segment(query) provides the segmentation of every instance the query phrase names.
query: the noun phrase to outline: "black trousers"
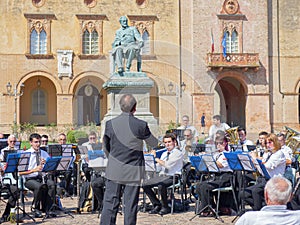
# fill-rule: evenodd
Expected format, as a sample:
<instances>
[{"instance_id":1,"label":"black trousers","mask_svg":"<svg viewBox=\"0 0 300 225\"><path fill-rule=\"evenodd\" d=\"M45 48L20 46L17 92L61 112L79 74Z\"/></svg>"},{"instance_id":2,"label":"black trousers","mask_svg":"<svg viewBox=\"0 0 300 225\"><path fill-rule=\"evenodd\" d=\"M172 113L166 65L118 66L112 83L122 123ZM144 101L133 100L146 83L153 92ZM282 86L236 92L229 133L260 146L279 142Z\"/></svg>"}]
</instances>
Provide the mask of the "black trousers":
<instances>
[{"instance_id":1,"label":"black trousers","mask_svg":"<svg viewBox=\"0 0 300 225\"><path fill-rule=\"evenodd\" d=\"M5 186L1 188L3 189L0 191L4 191L3 190L9 194L9 197L7 202L6 207L3 213L2 217L7 216L9 215L10 211L10 209L15 207L16 205L17 200L19 197L19 192L18 188L14 185L5 185Z\"/></svg>"},{"instance_id":2,"label":"black trousers","mask_svg":"<svg viewBox=\"0 0 300 225\"><path fill-rule=\"evenodd\" d=\"M252 208L252 209L257 211L261 209L263 205L264 199L264 188L267 182L265 178L261 177L257 179L257 184L254 185L246 188L245 189L244 193L242 192L239 194L244 194L244 198L245 202L249 204Z\"/></svg>"},{"instance_id":3,"label":"black trousers","mask_svg":"<svg viewBox=\"0 0 300 225\"><path fill-rule=\"evenodd\" d=\"M153 206L162 206L166 208L168 207L167 196L167 188L173 184L173 176L156 176L144 182L143 187L144 191L149 198ZM161 196L161 203L159 200L156 195L152 189L154 187L155 187L157 186Z\"/></svg>"},{"instance_id":4,"label":"black trousers","mask_svg":"<svg viewBox=\"0 0 300 225\"><path fill-rule=\"evenodd\" d=\"M223 187L230 186L230 181L232 178L232 173L223 173L219 175L216 174L214 180L209 180L203 181L198 183L196 187L196 192L200 198L201 202L199 209L201 209L210 204L211 204L213 208L215 205L215 203L213 201L213 196L212 191L213 189ZM222 203L225 201L221 197L220 201L220 205L226 205Z\"/></svg>"},{"instance_id":5,"label":"black trousers","mask_svg":"<svg viewBox=\"0 0 300 225\"><path fill-rule=\"evenodd\" d=\"M103 208L101 216L100 225L116 225L116 219L119 206L121 199L121 194L124 193L123 197L124 199L124 225L136 225L137 215L138 209L139 191L140 189L139 182L135 183L121 184L110 180L106 180L106 188L104 196Z\"/></svg>"},{"instance_id":6,"label":"black trousers","mask_svg":"<svg viewBox=\"0 0 300 225\"><path fill-rule=\"evenodd\" d=\"M42 210L44 211L48 211L54 201L55 195L55 184L53 180L48 179L45 185L42 183L42 179L38 177L35 178L27 178L25 183L25 187L32 191L33 191L34 195L34 206L36 209L40 209L40 203L42 203Z\"/></svg>"},{"instance_id":7,"label":"black trousers","mask_svg":"<svg viewBox=\"0 0 300 225\"><path fill-rule=\"evenodd\" d=\"M98 203L97 205L97 209L95 210L102 210L103 206L103 201L105 185L105 178L100 176L98 177L93 178L91 184L94 196L96 197Z\"/></svg>"}]
</instances>

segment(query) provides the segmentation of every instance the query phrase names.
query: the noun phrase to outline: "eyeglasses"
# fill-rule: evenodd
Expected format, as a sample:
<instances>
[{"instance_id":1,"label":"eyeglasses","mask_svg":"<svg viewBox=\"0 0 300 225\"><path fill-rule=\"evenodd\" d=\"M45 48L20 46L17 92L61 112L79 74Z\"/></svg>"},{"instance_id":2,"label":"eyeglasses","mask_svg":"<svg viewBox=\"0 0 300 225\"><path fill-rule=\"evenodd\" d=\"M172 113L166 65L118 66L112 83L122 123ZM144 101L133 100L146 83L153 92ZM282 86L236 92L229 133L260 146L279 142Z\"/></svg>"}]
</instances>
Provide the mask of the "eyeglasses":
<instances>
[{"instance_id":1,"label":"eyeglasses","mask_svg":"<svg viewBox=\"0 0 300 225\"><path fill-rule=\"evenodd\" d=\"M224 143L222 142L217 142L214 144L218 145L222 145Z\"/></svg>"},{"instance_id":2,"label":"eyeglasses","mask_svg":"<svg viewBox=\"0 0 300 225\"><path fill-rule=\"evenodd\" d=\"M89 137L89 139L96 139L96 137Z\"/></svg>"},{"instance_id":3,"label":"eyeglasses","mask_svg":"<svg viewBox=\"0 0 300 225\"><path fill-rule=\"evenodd\" d=\"M15 139L14 141L8 141L11 143L16 143Z\"/></svg>"}]
</instances>

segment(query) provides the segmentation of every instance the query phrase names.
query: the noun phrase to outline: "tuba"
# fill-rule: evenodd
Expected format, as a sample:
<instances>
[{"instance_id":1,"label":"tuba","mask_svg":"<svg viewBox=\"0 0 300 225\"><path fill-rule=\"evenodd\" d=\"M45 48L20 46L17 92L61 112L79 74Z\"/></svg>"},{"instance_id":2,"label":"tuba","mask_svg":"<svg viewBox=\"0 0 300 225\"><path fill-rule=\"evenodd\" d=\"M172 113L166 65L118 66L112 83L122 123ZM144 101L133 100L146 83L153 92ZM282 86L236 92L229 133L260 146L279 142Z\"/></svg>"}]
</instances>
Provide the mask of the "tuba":
<instances>
[{"instance_id":1,"label":"tuba","mask_svg":"<svg viewBox=\"0 0 300 225\"><path fill-rule=\"evenodd\" d=\"M295 136L291 137L287 145L287 146L291 148L293 152L293 154L299 154L300 152L300 135Z\"/></svg>"},{"instance_id":2,"label":"tuba","mask_svg":"<svg viewBox=\"0 0 300 225\"><path fill-rule=\"evenodd\" d=\"M285 125L286 132L286 136L285 134L286 138L285 136L286 142L287 147L290 141L291 141L294 136L299 136L300 134L300 133L286 126Z\"/></svg>"},{"instance_id":3,"label":"tuba","mask_svg":"<svg viewBox=\"0 0 300 225\"><path fill-rule=\"evenodd\" d=\"M236 127L230 128L226 130L226 136L230 145L237 145L239 140L238 127L237 125Z\"/></svg>"}]
</instances>

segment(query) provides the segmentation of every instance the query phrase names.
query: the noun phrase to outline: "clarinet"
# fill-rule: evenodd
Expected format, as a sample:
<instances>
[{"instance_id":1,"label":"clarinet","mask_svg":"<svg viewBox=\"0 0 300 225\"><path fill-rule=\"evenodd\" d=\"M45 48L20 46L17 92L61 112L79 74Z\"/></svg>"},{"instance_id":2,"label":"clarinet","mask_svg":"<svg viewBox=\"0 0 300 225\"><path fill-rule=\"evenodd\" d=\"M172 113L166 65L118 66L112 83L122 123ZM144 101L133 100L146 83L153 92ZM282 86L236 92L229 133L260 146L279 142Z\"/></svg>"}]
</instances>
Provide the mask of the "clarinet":
<instances>
[{"instance_id":1,"label":"clarinet","mask_svg":"<svg viewBox=\"0 0 300 225\"><path fill-rule=\"evenodd\" d=\"M299 178L292 194L293 197L295 195L296 193L296 192L299 187L300 183L300 178Z\"/></svg>"}]
</instances>

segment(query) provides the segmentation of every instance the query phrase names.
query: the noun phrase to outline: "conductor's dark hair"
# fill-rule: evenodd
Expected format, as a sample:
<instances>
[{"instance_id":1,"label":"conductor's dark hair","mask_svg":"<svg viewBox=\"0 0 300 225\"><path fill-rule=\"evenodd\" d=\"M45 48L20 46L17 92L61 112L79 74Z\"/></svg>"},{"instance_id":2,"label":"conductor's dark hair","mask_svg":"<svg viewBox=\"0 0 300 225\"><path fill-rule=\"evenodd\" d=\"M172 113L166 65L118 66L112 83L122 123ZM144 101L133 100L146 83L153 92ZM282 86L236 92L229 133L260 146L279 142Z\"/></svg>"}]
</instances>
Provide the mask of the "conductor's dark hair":
<instances>
[{"instance_id":1,"label":"conductor's dark hair","mask_svg":"<svg viewBox=\"0 0 300 225\"><path fill-rule=\"evenodd\" d=\"M121 110L124 112L130 113L128 112L133 112L136 108L137 101L136 100L132 94L124 94L121 98L119 102Z\"/></svg>"},{"instance_id":2,"label":"conductor's dark hair","mask_svg":"<svg viewBox=\"0 0 300 225\"><path fill-rule=\"evenodd\" d=\"M37 133L32 133L29 138L29 141L33 141L34 137L36 139L41 139L41 136Z\"/></svg>"}]
</instances>

